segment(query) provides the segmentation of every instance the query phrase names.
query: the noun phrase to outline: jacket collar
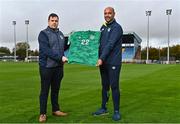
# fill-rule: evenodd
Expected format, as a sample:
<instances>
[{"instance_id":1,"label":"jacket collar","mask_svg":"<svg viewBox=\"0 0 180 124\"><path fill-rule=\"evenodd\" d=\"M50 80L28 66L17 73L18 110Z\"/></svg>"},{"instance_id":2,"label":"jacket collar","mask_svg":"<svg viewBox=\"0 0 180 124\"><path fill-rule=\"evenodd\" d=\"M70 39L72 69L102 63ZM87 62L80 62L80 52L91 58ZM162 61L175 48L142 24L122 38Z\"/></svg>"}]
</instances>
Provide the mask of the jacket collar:
<instances>
[{"instance_id":1,"label":"jacket collar","mask_svg":"<svg viewBox=\"0 0 180 124\"><path fill-rule=\"evenodd\" d=\"M111 25L115 23L116 21L114 18L111 22L108 23L106 22L102 24L106 27Z\"/></svg>"},{"instance_id":2,"label":"jacket collar","mask_svg":"<svg viewBox=\"0 0 180 124\"><path fill-rule=\"evenodd\" d=\"M59 28L55 29L53 29L48 26L47 29L53 32L59 32Z\"/></svg>"},{"instance_id":3,"label":"jacket collar","mask_svg":"<svg viewBox=\"0 0 180 124\"><path fill-rule=\"evenodd\" d=\"M109 26L115 23L116 21L114 18L112 21L108 23L106 21L106 25Z\"/></svg>"}]
</instances>

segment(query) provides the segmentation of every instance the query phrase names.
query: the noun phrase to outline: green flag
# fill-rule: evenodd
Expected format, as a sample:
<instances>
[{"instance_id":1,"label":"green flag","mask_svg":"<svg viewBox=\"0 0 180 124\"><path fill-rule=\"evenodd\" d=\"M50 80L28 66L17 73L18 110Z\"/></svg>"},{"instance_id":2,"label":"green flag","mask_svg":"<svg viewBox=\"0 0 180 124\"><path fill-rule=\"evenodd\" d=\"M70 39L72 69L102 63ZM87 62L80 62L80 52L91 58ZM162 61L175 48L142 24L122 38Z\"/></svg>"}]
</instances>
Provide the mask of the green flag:
<instances>
[{"instance_id":1,"label":"green flag","mask_svg":"<svg viewBox=\"0 0 180 124\"><path fill-rule=\"evenodd\" d=\"M74 32L70 35L69 40L71 44L69 49L68 58L68 63L77 63L82 64L91 65L95 66L98 58L98 49L99 45L100 33L99 31L76 31L78 32Z\"/></svg>"}]
</instances>

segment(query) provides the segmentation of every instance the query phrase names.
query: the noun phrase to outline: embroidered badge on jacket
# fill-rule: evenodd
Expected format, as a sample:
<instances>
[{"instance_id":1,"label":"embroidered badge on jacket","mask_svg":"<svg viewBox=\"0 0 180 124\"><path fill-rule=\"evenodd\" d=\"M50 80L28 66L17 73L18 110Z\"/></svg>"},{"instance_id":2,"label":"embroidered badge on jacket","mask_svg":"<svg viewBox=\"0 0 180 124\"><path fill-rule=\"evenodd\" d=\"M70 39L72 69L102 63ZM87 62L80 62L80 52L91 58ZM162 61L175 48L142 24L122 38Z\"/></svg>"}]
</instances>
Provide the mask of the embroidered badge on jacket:
<instances>
[{"instance_id":1,"label":"embroidered badge on jacket","mask_svg":"<svg viewBox=\"0 0 180 124\"><path fill-rule=\"evenodd\" d=\"M108 28L108 32L110 32L111 28Z\"/></svg>"},{"instance_id":2,"label":"embroidered badge on jacket","mask_svg":"<svg viewBox=\"0 0 180 124\"><path fill-rule=\"evenodd\" d=\"M117 68L114 66L112 66L112 69L115 70Z\"/></svg>"},{"instance_id":3,"label":"embroidered badge on jacket","mask_svg":"<svg viewBox=\"0 0 180 124\"><path fill-rule=\"evenodd\" d=\"M63 40L64 39L62 35L60 35L60 38Z\"/></svg>"}]
</instances>

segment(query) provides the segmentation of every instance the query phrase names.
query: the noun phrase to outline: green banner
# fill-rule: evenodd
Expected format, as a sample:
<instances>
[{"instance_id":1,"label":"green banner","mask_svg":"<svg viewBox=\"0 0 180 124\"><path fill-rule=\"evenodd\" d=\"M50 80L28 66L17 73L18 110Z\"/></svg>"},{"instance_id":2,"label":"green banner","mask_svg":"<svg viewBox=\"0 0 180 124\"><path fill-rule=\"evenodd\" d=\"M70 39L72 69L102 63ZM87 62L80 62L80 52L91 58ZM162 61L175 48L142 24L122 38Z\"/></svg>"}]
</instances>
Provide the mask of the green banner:
<instances>
[{"instance_id":1,"label":"green banner","mask_svg":"<svg viewBox=\"0 0 180 124\"><path fill-rule=\"evenodd\" d=\"M69 40L71 44L69 49L68 58L68 63L76 63L80 64L91 65L95 66L98 58L98 49L99 45L100 33L99 31L76 31L78 32L74 32L70 35Z\"/></svg>"}]
</instances>

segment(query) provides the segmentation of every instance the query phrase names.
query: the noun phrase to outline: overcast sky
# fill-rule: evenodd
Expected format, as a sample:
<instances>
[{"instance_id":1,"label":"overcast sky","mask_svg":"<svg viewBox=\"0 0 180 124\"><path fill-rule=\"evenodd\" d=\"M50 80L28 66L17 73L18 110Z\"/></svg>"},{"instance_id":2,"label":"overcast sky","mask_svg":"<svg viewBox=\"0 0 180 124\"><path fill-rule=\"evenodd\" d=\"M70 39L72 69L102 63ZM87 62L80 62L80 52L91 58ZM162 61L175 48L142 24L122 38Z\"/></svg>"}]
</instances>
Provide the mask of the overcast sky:
<instances>
[{"instance_id":1,"label":"overcast sky","mask_svg":"<svg viewBox=\"0 0 180 124\"><path fill-rule=\"evenodd\" d=\"M17 37L17 42L24 41L26 40L26 30L25 21L26 19L30 20L29 29L29 38L31 49L38 49L38 43L37 38L40 31L41 30L47 27L47 18L49 14L53 12L58 14L60 18L60 22L59 27L64 34L68 34L72 31L87 30L98 30L104 21L103 12L104 8L108 6L114 7L116 12L116 20L122 25L124 32L132 31L138 34L142 40L142 46L145 47L147 40L147 17L145 14L145 10L152 10L152 14L150 18L150 45L154 47L162 47L167 46L167 30L168 18L165 11L170 8L172 9L172 14L170 17L170 37L171 45L176 44L180 44L180 0L0 0L0 46L5 46L11 49L13 48L13 28L12 21L15 20L17 21L16 29Z\"/></svg>"}]
</instances>

